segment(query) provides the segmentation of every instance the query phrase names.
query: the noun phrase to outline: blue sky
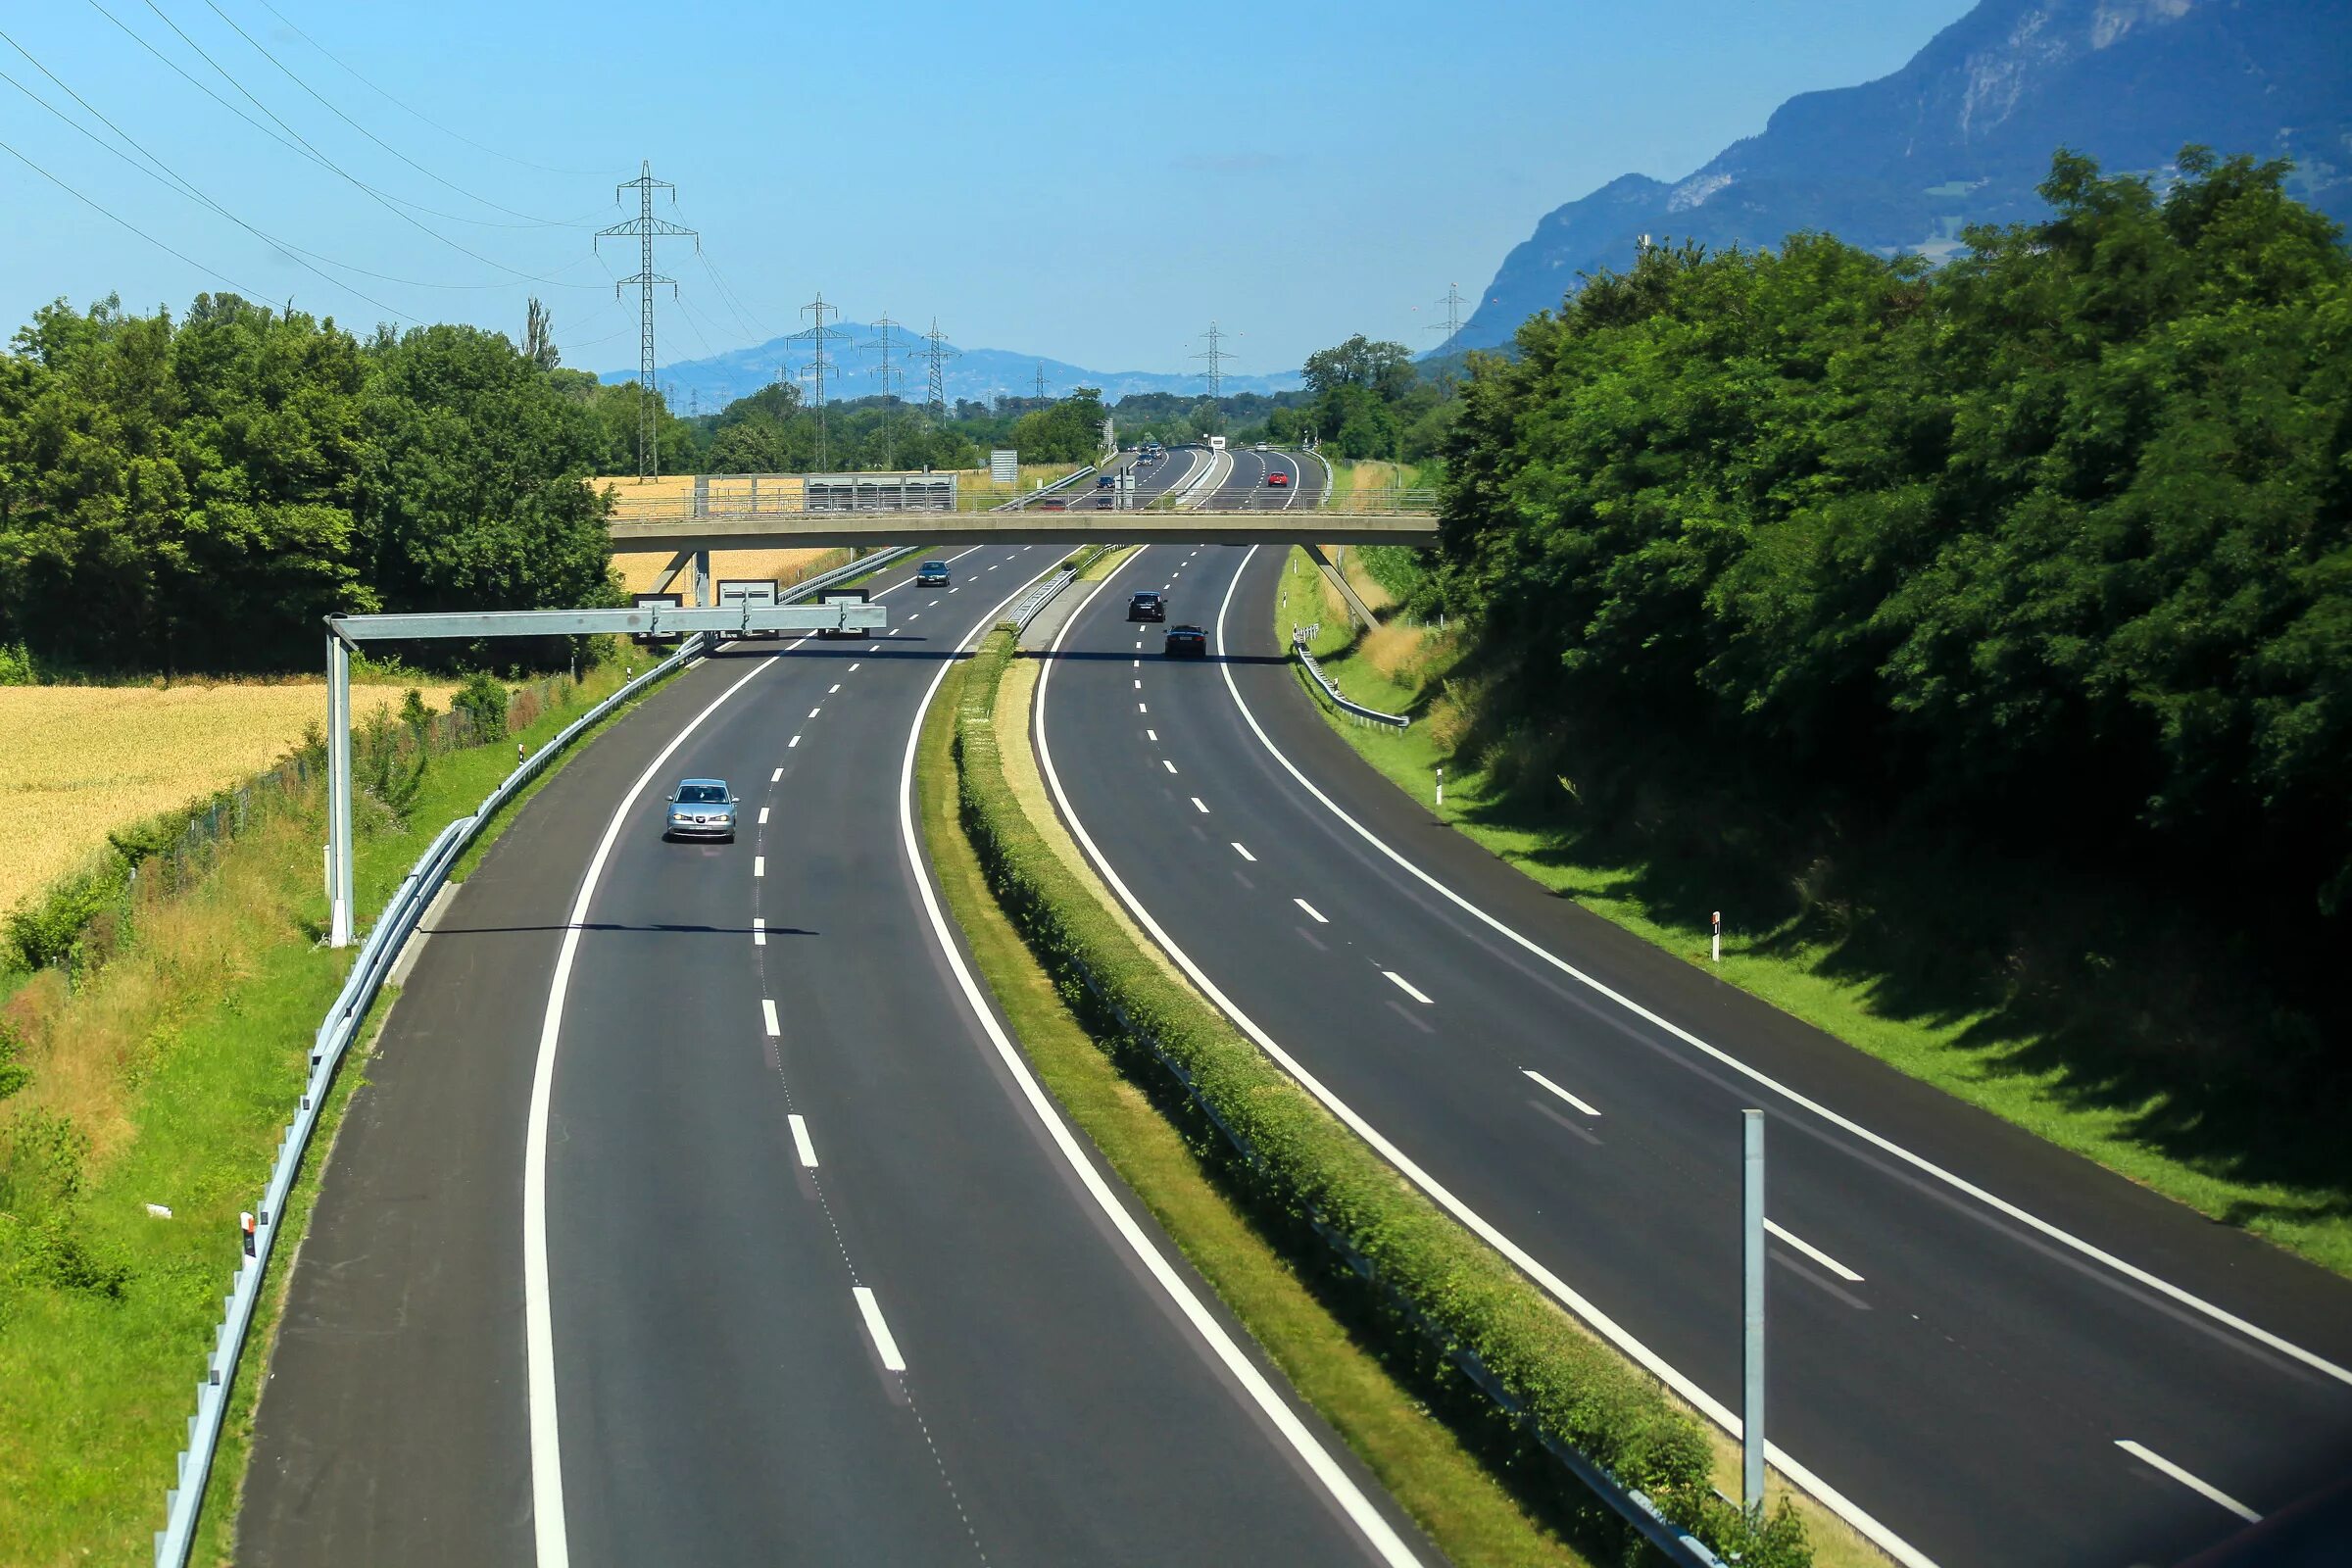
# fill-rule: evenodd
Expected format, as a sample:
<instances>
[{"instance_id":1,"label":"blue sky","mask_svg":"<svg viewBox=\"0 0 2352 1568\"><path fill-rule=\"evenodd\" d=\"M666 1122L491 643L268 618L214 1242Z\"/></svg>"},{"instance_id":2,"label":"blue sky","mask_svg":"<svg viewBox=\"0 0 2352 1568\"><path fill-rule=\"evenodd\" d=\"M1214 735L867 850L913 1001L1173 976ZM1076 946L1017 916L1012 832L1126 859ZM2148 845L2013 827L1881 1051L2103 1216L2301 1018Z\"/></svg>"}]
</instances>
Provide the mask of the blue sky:
<instances>
[{"instance_id":1,"label":"blue sky","mask_svg":"<svg viewBox=\"0 0 2352 1568\"><path fill-rule=\"evenodd\" d=\"M127 155L119 159L0 80L0 142L187 259L127 232L5 152L0 160L12 235L0 254L0 314L13 325L57 295L175 309L221 278L364 329L378 320L466 319L519 334L528 293L549 301L565 363L599 370L635 361L636 303L615 303L611 278L636 270L634 240L591 249L591 230L620 218L612 187L648 158L704 243L662 242L661 359L696 358L787 331L818 289L856 320L888 314L964 344L1050 355L1098 369L1181 369L1212 318L1244 371L1280 370L1355 330L1434 346L1433 306L1451 281L1473 296L1544 213L1627 171L1678 177L1763 122L1788 95L1885 75L1969 8L1968 0L1652 0L1652 4L1186 5L1134 21L1102 7L1007 0L993 5L448 3L354 6L305 0L53 0L7 16L1 47L0 70ZM351 177L265 136L144 49L131 32L249 117ZM249 228L169 186L93 111ZM356 80L294 27L441 128ZM314 271L271 241L315 253Z\"/></svg>"}]
</instances>

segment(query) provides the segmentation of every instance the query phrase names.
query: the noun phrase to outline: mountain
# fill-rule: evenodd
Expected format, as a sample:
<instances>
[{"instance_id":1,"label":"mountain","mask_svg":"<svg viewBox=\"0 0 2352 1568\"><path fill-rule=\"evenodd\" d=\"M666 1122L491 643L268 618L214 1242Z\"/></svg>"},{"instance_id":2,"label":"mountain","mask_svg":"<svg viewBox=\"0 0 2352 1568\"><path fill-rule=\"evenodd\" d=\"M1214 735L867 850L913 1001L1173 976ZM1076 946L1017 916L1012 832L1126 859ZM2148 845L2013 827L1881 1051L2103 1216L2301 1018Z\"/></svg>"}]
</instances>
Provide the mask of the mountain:
<instances>
[{"instance_id":1,"label":"mountain","mask_svg":"<svg viewBox=\"0 0 2352 1568\"><path fill-rule=\"evenodd\" d=\"M1641 234L1718 247L1775 247L1790 232L1819 229L1886 254L1913 250L1941 260L1959 249L1964 224L2034 220L2045 211L2035 192L2060 145L2090 156L2109 172L2141 172L2161 178L2183 144L2294 161L2293 193L2342 222L2352 220L2352 0L1984 0L1890 75L1863 85L1799 95L1776 110L1762 134L1740 141L1677 183L1631 173L1548 214L1507 257L1452 348L1502 344L1529 314L1558 307L1581 273L1629 266Z\"/></svg>"},{"instance_id":2,"label":"mountain","mask_svg":"<svg viewBox=\"0 0 2352 1568\"><path fill-rule=\"evenodd\" d=\"M943 366L946 398L987 402L999 395L1033 397L1041 365L1050 395L1061 395L1080 385L1101 388L1106 403L1145 391L1205 394L1204 376L1197 372L1097 371L1050 358L994 349L971 349ZM755 347L660 367L658 379L672 411L683 415L696 408L708 415L775 381L780 368L799 378L809 363L808 345L779 338ZM880 391L877 356L867 347L876 335L870 324L842 321L833 325L847 336L831 343L829 354L837 366L827 373L827 399L872 396ZM920 337L904 337L893 363L906 368L902 395L920 403L927 391L927 366L920 356L926 346ZM1226 393L1284 391L1301 384L1298 371L1269 375L1223 374L1222 387ZM606 384L636 380L633 368L599 374ZM810 384L802 376L804 394Z\"/></svg>"}]
</instances>

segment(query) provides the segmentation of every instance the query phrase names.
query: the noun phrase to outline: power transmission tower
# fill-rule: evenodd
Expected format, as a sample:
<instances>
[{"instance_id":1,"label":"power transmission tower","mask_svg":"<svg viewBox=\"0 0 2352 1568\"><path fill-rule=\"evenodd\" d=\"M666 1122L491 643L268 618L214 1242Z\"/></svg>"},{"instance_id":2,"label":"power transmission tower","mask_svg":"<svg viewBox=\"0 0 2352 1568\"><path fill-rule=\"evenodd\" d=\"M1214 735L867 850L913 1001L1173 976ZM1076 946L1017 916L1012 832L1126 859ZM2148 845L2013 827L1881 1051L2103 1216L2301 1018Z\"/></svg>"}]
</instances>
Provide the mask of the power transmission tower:
<instances>
[{"instance_id":1,"label":"power transmission tower","mask_svg":"<svg viewBox=\"0 0 2352 1568\"><path fill-rule=\"evenodd\" d=\"M653 193L656 188L669 189L674 208L674 184L655 180L650 172L650 161L641 161L641 174L637 179L616 185L616 193L634 187L640 191L640 218L599 230L593 238L634 236L641 239L641 265L637 275L615 282L615 298L627 285L636 284L641 290L641 369L639 409L639 476L642 481L659 476L654 291L656 284L670 284L676 297L676 279L658 275L654 269L654 241L656 237L692 237L699 256L699 234L694 229L654 218Z\"/></svg>"},{"instance_id":2,"label":"power transmission tower","mask_svg":"<svg viewBox=\"0 0 2352 1568\"><path fill-rule=\"evenodd\" d=\"M1047 382L1041 359L1036 362L1035 380L1035 396L1040 403L1047 401Z\"/></svg>"},{"instance_id":3,"label":"power transmission tower","mask_svg":"<svg viewBox=\"0 0 2352 1568\"><path fill-rule=\"evenodd\" d=\"M902 341L899 335L902 324L889 318L885 312L871 323L875 334L865 346L878 357L878 364L874 372L879 378L883 400L882 426L885 448L885 468L895 467L895 400L904 383L904 375L897 366L894 356Z\"/></svg>"},{"instance_id":4,"label":"power transmission tower","mask_svg":"<svg viewBox=\"0 0 2352 1568\"><path fill-rule=\"evenodd\" d=\"M787 341L810 344L810 363L803 373L813 380L817 422L817 469L822 472L827 466L826 402L825 387L827 370L835 367L826 346L828 342L846 339L849 334L828 325L829 318L839 317L839 308L823 301L820 291L814 301L801 308L801 314L811 318L811 326L789 335Z\"/></svg>"},{"instance_id":5,"label":"power transmission tower","mask_svg":"<svg viewBox=\"0 0 2352 1568\"><path fill-rule=\"evenodd\" d=\"M1223 362L1233 357L1221 349L1222 333L1214 319L1204 336L1209 348L1192 357L1207 360L1208 396L1212 402L1218 400L1221 394L1221 380Z\"/></svg>"},{"instance_id":6,"label":"power transmission tower","mask_svg":"<svg viewBox=\"0 0 2352 1568\"><path fill-rule=\"evenodd\" d=\"M1458 333L1460 326L1460 305L1466 302L1465 298L1459 295L1458 285L1449 283L1447 296L1437 303L1445 307L1446 314L1444 329L1446 333L1446 343L1449 345ZM1432 323L1430 329L1438 329L1436 323Z\"/></svg>"},{"instance_id":7,"label":"power transmission tower","mask_svg":"<svg viewBox=\"0 0 2352 1568\"><path fill-rule=\"evenodd\" d=\"M927 347L925 354L928 367L927 407L935 420L944 420L947 413L944 376L944 363L947 358L960 357L960 351L947 344L935 317L930 330L925 336Z\"/></svg>"}]
</instances>

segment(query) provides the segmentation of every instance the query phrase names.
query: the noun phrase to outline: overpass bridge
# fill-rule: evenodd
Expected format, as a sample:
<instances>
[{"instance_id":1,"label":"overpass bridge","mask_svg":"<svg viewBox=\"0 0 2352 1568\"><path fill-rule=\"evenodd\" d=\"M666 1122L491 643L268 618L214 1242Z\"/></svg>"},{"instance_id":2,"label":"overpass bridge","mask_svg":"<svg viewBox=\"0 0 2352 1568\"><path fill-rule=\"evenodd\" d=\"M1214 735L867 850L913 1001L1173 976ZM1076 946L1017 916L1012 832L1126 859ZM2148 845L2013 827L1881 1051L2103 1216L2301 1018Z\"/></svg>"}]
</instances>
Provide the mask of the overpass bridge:
<instances>
[{"instance_id":1,"label":"overpass bridge","mask_svg":"<svg viewBox=\"0 0 2352 1568\"><path fill-rule=\"evenodd\" d=\"M710 551L921 545L955 546L984 542L1048 543L1067 545L1169 542L1373 544L1435 545L1440 521L1434 514L1358 512L1334 509L1202 509L1186 510L1030 510L971 513L944 511L720 514L616 518L609 526L613 551L699 554Z\"/></svg>"}]
</instances>

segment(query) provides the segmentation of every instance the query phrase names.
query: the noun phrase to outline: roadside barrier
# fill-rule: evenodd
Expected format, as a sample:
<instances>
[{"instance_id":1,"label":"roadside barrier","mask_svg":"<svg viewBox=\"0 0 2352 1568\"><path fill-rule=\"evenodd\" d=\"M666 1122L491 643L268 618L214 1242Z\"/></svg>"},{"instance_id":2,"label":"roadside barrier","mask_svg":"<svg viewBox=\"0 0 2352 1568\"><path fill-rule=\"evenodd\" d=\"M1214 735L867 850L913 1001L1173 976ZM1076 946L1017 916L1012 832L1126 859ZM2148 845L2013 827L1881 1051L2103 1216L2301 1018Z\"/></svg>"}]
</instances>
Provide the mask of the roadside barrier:
<instances>
[{"instance_id":1,"label":"roadside barrier","mask_svg":"<svg viewBox=\"0 0 2352 1568\"><path fill-rule=\"evenodd\" d=\"M1306 649L1319 628L1319 624L1305 627L1294 627L1292 641L1293 654L1331 703L1342 711L1367 722L1401 729L1408 727L1411 721L1409 715L1393 715L1354 703L1346 697L1332 678L1328 676Z\"/></svg>"},{"instance_id":2,"label":"roadside barrier","mask_svg":"<svg viewBox=\"0 0 2352 1568\"><path fill-rule=\"evenodd\" d=\"M177 1455L174 1486L166 1492L167 1523L154 1537L156 1568L182 1568L188 1558L237 1365L242 1357L283 1211L337 1068L354 1041L392 965L456 861L497 812L580 735L654 683L703 657L707 639L700 633L689 636L672 656L632 679L520 762L483 801L476 811L446 826L406 875L360 947L351 973L315 1036L306 1082L281 1142L259 1209L241 1219L241 1252L188 1427L188 1446ZM853 564L859 570L871 569L873 558ZM815 578L794 591L812 591Z\"/></svg>"},{"instance_id":3,"label":"roadside barrier","mask_svg":"<svg viewBox=\"0 0 2352 1568\"><path fill-rule=\"evenodd\" d=\"M1108 546L1086 546L1073 559L1070 566L1025 591L1004 612L998 625L1011 625L1016 636L1025 631L1032 620L1079 575L1104 553Z\"/></svg>"}]
</instances>

